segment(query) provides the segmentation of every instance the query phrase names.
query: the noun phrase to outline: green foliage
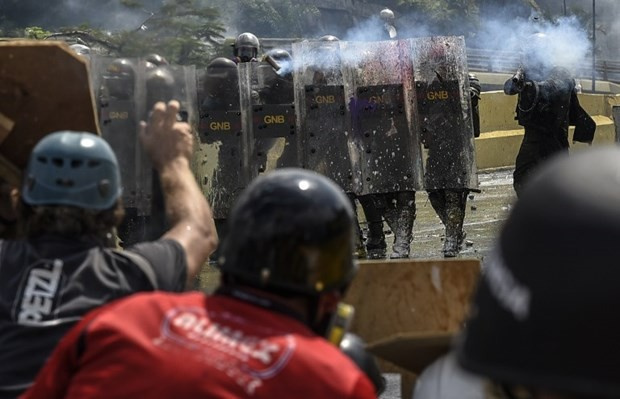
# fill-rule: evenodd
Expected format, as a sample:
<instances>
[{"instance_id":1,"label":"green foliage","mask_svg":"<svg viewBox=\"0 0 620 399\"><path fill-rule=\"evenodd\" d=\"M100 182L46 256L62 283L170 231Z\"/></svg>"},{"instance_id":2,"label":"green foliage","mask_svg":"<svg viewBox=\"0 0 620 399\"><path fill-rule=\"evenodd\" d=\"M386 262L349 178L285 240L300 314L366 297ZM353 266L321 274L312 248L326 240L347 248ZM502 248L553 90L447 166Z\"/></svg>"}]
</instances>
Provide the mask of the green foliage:
<instances>
[{"instance_id":1,"label":"green foliage","mask_svg":"<svg viewBox=\"0 0 620 399\"><path fill-rule=\"evenodd\" d=\"M148 18L138 30L118 32L112 36L111 40L118 47L120 56L139 56L151 53L157 53L167 58L170 62L185 65L206 65L217 50L218 43L215 39L221 39L224 30L219 19L219 13L215 8L201 6L196 0L178 0L164 3L159 10Z\"/></svg>"},{"instance_id":2,"label":"green foliage","mask_svg":"<svg viewBox=\"0 0 620 399\"><path fill-rule=\"evenodd\" d=\"M252 32L258 36L269 37L301 37L303 33L308 31L313 22L320 14L317 7L302 0L239 0L238 5L238 21L243 31Z\"/></svg>"},{"instance_id":3,"label":"green foliage","mask_svg":"<svg viewBox=\"0 0 620 399\"><path fill-rule=\"evenodd\" d=\"M139 29L114 31L110 32L90 27L88 24L60 28L55 34L37 26L28 27L24 30L12 27L8 23L0 24L0 31L3 35L36 39L54 38L87 45L103 55L123 57L137 57L152 53L158 53L174 64L205 66L220 49L219 39L223 38L222 34L224 30L217 9L207 6L200 0L166 0L144 21ZM128 8L147 9L144 4L149 0L120 0L121 4Z\"/></svg>"},{"instance_id":4,"label":"green foliage","mask_svg":"<svg viewBox=\"0 0 620 399\"><path fill-rule=\"evenodd\" d=\"M47 37L52 33L42 28L37 26L32 26L34 27L28 27L24 29L25 38L41 40Z\"/></svg>"}]
</instances>

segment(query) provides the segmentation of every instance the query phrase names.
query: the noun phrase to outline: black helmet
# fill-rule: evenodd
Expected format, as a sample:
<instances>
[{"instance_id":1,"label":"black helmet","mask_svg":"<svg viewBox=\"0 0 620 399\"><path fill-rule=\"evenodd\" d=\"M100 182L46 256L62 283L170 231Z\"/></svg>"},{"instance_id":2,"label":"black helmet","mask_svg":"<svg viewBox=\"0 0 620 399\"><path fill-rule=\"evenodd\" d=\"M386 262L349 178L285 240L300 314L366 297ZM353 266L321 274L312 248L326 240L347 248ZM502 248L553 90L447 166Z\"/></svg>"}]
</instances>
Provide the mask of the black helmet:
<instances>
[{"instance_id":1,"label":"black helmet","mask_svg":"<svg viewBox=\"0 0 620 399\"><path fill-rule=\"evenodd\" d=\"M207 75L211 77L225 77L227 78L233 75L237 76L237 66L234 61L224 57L219 57L212 60L207 66Z\"/></svg>"},{"instance_id":2,"label":"black helmet","mask_svg":"<svg viewBox=\"0 0 620 399\"><path fill-rule=\"evenodd\" d=\"M151 108L156 102L160 101L167 102L173 99L175 83L174 78L171 73L164 67L158 67L150 70L146 74L146 86L147 108Z\"/></svg>"},{"instance_id":3,"label":"black helmet","mask_svg":"<svg viewBox=\"0 0 620 399\"><path fill-rule=\"evenodd\" d=\"M278 62L290 63L292 60L292 58L289 52L283 49L278 48L274 48L276 49L269 50L266 55L269 56Z\"/></svg>"},{"instance_id":4,"label":"black helmet","mask_svg":"<svg viewBox=\"0 0 620 399\"><path fill-rule=\"evenodd\" d=\"M167 60L162 56L158 54L153 53L148 55L144 58L145 60L146 61L151 63L155 65L156 66L160 66L167 65L169 64Z\"/></svg>"},{"instance_id":5,"label":"black helmet","mask_svg":"<svg viewBox=\"0 0 620 399\"><path fill-rule=\"evenodd\" d=\"M91 53L91 48L85 45L76 43L69 46L75 53L81 56L88 57L86 58L90 57Z\"/></svg>"},{"instance_id":6,"label":"black helmet","mask_svg":"<svg viewBox=\"0 0 620 399\"><path fill-rule=\"evenodd\" d=\"M258 38L254 34L246 32L239 35L236 39L233 45L233 52L235 56L240 58L241 62L248 62L257 57L258 51L260 45Z\"/></svg>"},{"instance_id":7,"label":"black helmet","mask_svg":"<svg viewBox=\"0 0 620 399\"><path fill-rule=\"evenodd\" d=\"M208 64L204 78L204 90L211 98L217 98L218 101L231 107L238 107L239 100L238 79L238 75L237 64L228 58L220 57L214 59Z\"/></svg>"},{"instance_id":8,"label":"black helmet","mask_svg":"<svg viewBox=\"0 0 620 399\"><path fill-rule=\"evenodd\" d=\"M130 60L125 58L119 58L111 62L107 67L105 77L104 75L105 84L111 96L125 99L133 96L136 75L134 63Z\"/></svg>"},{"instance_id":9,"label":"black helmet","mask_svg":"<svg viewBox=\"0 0 620 399\"><path fill-rule=\"evenodd\" d=\"M584 150L574 155L557 158L542 169L527 185L504 225L493 255L487 258L472 309L472 315L466 326L459 348L459 360L464 368L502 383L519 385L589 397L620 397L620 320L614 312L620 307L620 269L618 265L620 252L620 148L599 148Z\"/></svg>"},{"instance_id":10,"label":"black helmet","mask_svg":"<svg viewBox=\"0 0 620 399\"><path fill-rule=\"evenodd\" d=\"M240 197L231 212L228 224L229 229L220 260L220 266L223 273L232 276L245 284L272 291L314 296L322 293L345 288L355 274L356 266L353 261L353 213L350 201L341 189L328 178L307 170L292 168L283 168L261 176L254 180Z\"/></svg>"}]
</instances>

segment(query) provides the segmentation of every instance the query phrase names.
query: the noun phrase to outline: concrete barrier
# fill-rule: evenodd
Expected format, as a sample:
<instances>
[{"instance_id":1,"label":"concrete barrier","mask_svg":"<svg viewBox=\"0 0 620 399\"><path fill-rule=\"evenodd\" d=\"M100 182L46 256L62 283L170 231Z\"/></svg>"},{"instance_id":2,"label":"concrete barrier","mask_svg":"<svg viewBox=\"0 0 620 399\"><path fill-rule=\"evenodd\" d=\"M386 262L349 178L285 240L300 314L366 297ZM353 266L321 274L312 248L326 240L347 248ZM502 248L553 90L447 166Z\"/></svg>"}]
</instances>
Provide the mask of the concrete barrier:
<instances>
[{"instance_id":1,"label":"concrete barrier","mask_svg":"<svg viewBox=\"0 0 620 399\"><path fill-rule=\"evenodd\" d=\"M483 92L480 103L481 135L475 141L477 166L479 170L493 168L513 166L523 137L524 131L514 118L517 96L506 96L502 91ZM613 107L620 105L620 94L579 94L580 105L593 117L597 125L597 129L593 145L608 145L616 142L616 134L613 117ZM571 146L576 150L588 147L588 144L576 143ZM573 127L569 133L569 141L572 141Z\"/></svg>"}]
</instances>

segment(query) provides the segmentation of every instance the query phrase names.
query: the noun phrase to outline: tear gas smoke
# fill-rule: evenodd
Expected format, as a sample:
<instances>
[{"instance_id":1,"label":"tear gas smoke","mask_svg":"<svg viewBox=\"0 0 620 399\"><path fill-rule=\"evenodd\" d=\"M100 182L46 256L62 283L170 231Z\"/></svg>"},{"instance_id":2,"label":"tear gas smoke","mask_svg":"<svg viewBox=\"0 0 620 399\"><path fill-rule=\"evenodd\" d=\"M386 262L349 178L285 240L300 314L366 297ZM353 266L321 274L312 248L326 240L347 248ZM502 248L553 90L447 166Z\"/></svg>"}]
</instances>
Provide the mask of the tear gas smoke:
<instances>
[{"instance_id":1,"label":"tear gas smoke","mask_svg":"<svg viewBox=\"0 0 620 399\"><path fill-rule=\"evenodd\" d=\"M559 66L574 72L581 65L587 64L589 55L591 51L591 43L585 30L575 16L559 18L556 22L516 19L511 21L503 20L491 20L484 22L474 39L475 47L490 50L497 50L517 54L522 57L527 53L529 59L533 59L547 68ZM545 40L536 40L544 35ZM501 62L501 57L498 57L495 62Z\"/></svg>"}]
</instances>

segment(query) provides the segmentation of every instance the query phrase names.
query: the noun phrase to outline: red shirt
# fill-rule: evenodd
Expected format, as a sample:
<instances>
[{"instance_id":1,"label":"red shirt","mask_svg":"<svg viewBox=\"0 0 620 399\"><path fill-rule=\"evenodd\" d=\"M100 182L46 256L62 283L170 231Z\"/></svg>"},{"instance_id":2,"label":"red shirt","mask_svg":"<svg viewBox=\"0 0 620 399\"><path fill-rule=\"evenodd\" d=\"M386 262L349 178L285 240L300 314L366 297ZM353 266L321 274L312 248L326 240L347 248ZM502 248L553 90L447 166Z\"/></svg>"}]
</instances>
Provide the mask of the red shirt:
<instances>
[{"instance_id":1,"label":"red shirt","mask_svg":"<svg viewBox=\"0 0 620 399\"><path fill-rule=\"evenodd\" d=\"M364 374L337 348L312 332L306 326L290 317L225 296L206 296L201 293L173 294L155 293L137 295L102 308L90 314L63 339L24 398L191 398L195 397L214 398L376 398L373 386Z\"/></svg>"}]
</instances>

